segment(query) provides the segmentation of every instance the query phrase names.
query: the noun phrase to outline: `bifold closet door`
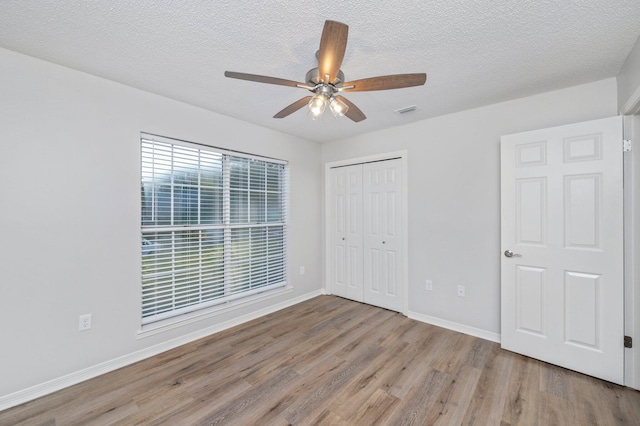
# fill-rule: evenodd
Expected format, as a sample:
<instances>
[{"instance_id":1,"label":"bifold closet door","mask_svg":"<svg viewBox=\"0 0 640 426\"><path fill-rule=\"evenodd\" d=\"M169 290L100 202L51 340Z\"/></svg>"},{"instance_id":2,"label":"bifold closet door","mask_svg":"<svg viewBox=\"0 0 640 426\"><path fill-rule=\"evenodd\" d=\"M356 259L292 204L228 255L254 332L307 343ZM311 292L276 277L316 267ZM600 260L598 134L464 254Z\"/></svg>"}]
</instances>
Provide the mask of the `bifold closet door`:
<instances>
[{"instance_id":1,"label":"bifold closet door","mask_svg":"<svg viewBox=\"0 0 640 426\"><path fill-rule=\"evenodd\" d=\"M396 159L332 168L330 172L329 202L330 238L330 280L332 293L339 296L400 312L402 311L402 249L403 245L402 200L402 164L400 159Z\"/></svg>"},{"instance_id":2,"label":"bifold closet door","mask_svg":"<svg viewBox=\"0 0 640 426\"><path fill-rule=\"evenodd\" d=\"M363 250L362 185L362 165L353 165L330 169L330 221L331 225L330 276L333 294L363 303Z\"/></svg>"},{"instance_id":3,"label":"bifold closet door","mask_svg":"<svg viewBox=\"0 0 640 426\"><path fill-rule=\"evenodd\" d=\"M399 312L402 312L402 254L403 240L401 174L402 170L400 159L363 164L363 211L364 245L363 249L364 257L363 261L364 271L363 279L364 287L364 302L373 305Z\"/></svg>"}]
</instances>

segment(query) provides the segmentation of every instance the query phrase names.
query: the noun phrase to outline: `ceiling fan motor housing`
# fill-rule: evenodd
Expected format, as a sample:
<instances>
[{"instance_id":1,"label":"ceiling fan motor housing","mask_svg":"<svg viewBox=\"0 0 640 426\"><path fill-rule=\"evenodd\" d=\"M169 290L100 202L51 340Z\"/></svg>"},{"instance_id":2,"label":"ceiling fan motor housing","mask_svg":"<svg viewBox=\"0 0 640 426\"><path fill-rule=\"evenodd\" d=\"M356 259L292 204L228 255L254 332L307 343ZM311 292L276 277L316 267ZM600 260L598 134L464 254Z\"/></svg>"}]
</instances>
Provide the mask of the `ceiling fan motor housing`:
<instances>
[{"instance_id":1,"label":"ceiling fan motor housing","mask_svg":"<svg viewBox=\"0 0 640 426\"><path fill-rule=\"evenodd\" d=\"M344 82L344 73L340 70L338 71L335 80L332 82L324 82L322 77L320 76L318 68L313 68L306 73L305 80L309 85L313 86L324 83L327 84L331 83L336 87L341 87Z\"/></svg>"}]
</instances>

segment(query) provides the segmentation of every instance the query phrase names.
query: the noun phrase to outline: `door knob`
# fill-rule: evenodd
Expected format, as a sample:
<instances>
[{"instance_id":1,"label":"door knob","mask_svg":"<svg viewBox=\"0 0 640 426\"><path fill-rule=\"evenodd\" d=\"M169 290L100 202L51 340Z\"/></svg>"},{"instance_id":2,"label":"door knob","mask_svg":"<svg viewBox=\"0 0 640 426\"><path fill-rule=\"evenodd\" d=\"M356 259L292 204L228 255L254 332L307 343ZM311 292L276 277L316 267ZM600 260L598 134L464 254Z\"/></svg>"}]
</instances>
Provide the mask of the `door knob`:
<instances>
[{"instance_id":1,"label":"door knob","mask_svg":"<svg viewBox=\"0 0 640 426\"><path fill-rule=\"evenodd\" d=\"M520 257L523 255L515 253L514 253L510 250L506 250L504 253L505 256L509 258L514 257Z\"/></svg>"}]
</instances>

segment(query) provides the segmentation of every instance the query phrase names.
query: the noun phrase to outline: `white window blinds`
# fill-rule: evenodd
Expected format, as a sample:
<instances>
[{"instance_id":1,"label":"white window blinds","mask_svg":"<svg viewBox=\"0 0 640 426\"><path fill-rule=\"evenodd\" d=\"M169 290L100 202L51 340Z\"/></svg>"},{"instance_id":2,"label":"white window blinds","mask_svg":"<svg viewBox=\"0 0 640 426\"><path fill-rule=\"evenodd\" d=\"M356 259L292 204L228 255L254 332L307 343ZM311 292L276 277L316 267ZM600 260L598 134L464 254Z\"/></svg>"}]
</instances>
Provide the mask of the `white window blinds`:
<instances>
[{"instance_id":1,"label":"white window blinds","mask_svg":"<svg viewBox=\"0 0 640 426\"><path fill-rule=\"evenodd\" d=\"M286 285L286 241L288 186L287 165L283 162L210 148L143 134L141 139L142 177L141 193L142 213L142 323L146 324Z\"/></svg>"}]
</instances>

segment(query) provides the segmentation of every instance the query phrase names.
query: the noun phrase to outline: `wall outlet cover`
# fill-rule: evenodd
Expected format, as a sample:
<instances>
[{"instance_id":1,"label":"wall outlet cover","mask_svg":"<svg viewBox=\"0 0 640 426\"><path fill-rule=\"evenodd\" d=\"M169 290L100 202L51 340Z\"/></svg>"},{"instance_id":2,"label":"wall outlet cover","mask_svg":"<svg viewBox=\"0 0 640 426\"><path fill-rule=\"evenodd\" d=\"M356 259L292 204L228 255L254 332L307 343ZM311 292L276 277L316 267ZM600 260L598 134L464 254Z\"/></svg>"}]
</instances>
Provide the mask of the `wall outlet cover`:
<instances>
[{"instance_id":1,"label":"wall outlet cover","mask_svg":"<svg viewBox=\"0 0 640 426\"><path fill-rule=\"evenodd\" d=\"M91 329L91 314L87 314L85 315L81 315L79 318L79 331L85 331Z\"/></svg>"}]
</instances>

